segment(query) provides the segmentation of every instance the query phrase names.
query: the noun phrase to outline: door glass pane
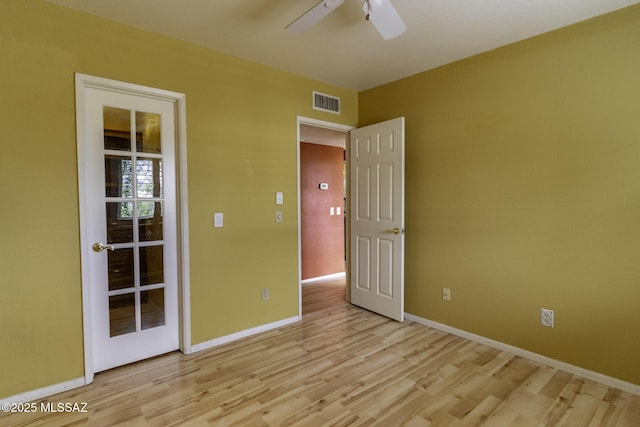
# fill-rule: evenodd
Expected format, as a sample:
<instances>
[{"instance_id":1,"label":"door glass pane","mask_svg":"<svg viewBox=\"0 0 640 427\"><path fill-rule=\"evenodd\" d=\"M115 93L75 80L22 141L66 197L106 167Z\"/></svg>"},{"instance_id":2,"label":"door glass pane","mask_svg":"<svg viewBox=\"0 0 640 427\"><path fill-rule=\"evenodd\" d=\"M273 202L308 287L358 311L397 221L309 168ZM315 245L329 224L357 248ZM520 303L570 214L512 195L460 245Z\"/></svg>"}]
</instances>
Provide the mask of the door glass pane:
<instances>
[{"instance_id":1,"label":"door glass pane","mask_svg":"<svg viewBox=\"0 0 640 427\"><path fill-rule=\"evenodd\" d=\"M140 269L140 286L162 283L164 282L163 261L163 246L151 246L147 247L139 247Z\"/></svg>"},{"instance_id":2,"label":"door glass pane","mask_svg":"<svg viewBox=\"0 0 640 427\"><path fill-rule=\"evenodd\" d=\"M134 287L134 252L133 248L125 248L112 251L108 251L108 285L109 291Z\"/></svg>"},{"instance_id":3,"label":"door glass pane","mask_svg":"<svg viewBox=\"0 0 640 427\"><path fill-rule=\"evenodd\" d=\"M133 241L133 202L107 202L106 205L107 229L107 243L128 243Z\"/></svg>"},{"instance_id":4,"label":"door glass pane","mask_svg":"<svg viewBox=\"0 0 640 427\"><path fill-rule=\"evenodd\" d=\"M161 153L161 117L159 114L140 112L136 112L136 132L137 136L136 141L136 150L139 152L154 153Z\"/></svg>"},{"instance_id":5,"label":"door glass pane","mask_svg":"<svg viewBox=\"0 0 640 427\"><path fill-rule=\"evenodd\" d=\"M104 148L114 150L131 151L131 114L130 110L104 106L103 109L104 135Z\"/></svg>"},{"instance_id":6,"label":"door glass pane","mask_svg":"<svg viewBox=\"0 0 640 427\"><path fill-rule=\"evenodd\" d=\"M129 157L125 157L106 155L105 158L105 193L106 197L117 197L126 198L133 197L133 179L132 162Z\"/></svg>"},{"instance_id":7,"label":"door glass pane","mask_svg":"<svg viewBox=\"0 0 640 427\"><path fill-rule=\"evenodd\" d=\"M140 243L155 241L160 242L164 240L163 219L163 180L161 140L161 115L103 106L104 136L104 158L105 195L107 244L130 244L128 248L119 248L114 251L107 251L108 262L109 323L111 337L136 332L136 328L146 329L165 325L165 287L140 290L140 286L164 284L164 254L162 245L140 247ZM131 293L116 295L124 289Z\"/></svg>"},{"instance_id":8,"label":"door glass pane","mask_svg":"<svg viewBox=\"0 0 640 427\"><path fill-rule=\"evenodd\" d=\"M109 309L110 331L110 336L112 337L129 333L136 331L135 306L135 294L133 293L120 295L109 296Z\"/></svg>"},{"instance_id":9,"label":"door glass pane","mask_svg":"<svg viewBox=\"0 0 640 427\"><path fill-rule=\"evenodd\" d=\"M158 326L161 326L165 324L165 319L164 315L165 311L164 304L164 288L157 289L141 292L141 329L147 329Z\"/></svg>"},{"instance_id":10,"label":"door glass pane","mask_svg":"<svg viewBox=\"0 0 640 427\"><path fill-rule=\"evenodd\" d=\"M137 204L137 214L139 219L151 218L154 216L156 203L152 201L138 201Z\"/></svg>"},{"instance_id":11,"label":"door glass pane","mask_svg":"<svg viewBox=\"0 0 640 427\"><path fill-rule=\"evenodd\" d=\"M157 198L162 197L162 163L160 159L139 158L136 162L136 174L137 196L141 198Z\"/></svg>"},{"instance_id":12,"label":"door glass pane","mask_svg":"<svg viewBox=\"0 0 640 427\"><path fill-rule=\"evenodd\" d=\"M156 241L163 240L163 226L162 203L158 202L145 201L143 202L138 202L139 234L139 241Z\"/></svg>"}]
</instances>

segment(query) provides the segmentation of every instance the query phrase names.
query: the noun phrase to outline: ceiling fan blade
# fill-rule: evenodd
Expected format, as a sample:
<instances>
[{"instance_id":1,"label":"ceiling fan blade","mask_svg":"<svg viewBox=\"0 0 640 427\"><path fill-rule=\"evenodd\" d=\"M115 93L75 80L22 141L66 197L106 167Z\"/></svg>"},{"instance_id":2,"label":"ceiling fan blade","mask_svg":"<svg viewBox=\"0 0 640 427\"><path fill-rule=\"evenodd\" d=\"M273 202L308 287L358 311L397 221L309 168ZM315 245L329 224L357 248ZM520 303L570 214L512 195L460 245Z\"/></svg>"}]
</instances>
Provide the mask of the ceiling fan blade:
<instances>
[{"instance_id":1,"label":"ceiling fan blade","mask_svg":"<svg viewBox=\"0 0 640 427\"><path fill-rule=\"evenodd\" d=\"M403 33L407 28L404 22L389 0L379 0L380 6L372 10L368 11L368 18L373 24L385 41L396 37ZM364 13L367 13L366 8ZM365 1L365 7L367 6Z\"/></svg>"},{"instance_id":2,"label":"ceiling fan blade","mask_svg":"<svg viewBox=\"0 0 640 427\"><path fill-rule=\"evenodd\" d=\"M285 29L294 32L304 32L310 28L330 13L344 2L344 0L323 0L311 9L288 25Z\"/></svg>"}]
</instances>

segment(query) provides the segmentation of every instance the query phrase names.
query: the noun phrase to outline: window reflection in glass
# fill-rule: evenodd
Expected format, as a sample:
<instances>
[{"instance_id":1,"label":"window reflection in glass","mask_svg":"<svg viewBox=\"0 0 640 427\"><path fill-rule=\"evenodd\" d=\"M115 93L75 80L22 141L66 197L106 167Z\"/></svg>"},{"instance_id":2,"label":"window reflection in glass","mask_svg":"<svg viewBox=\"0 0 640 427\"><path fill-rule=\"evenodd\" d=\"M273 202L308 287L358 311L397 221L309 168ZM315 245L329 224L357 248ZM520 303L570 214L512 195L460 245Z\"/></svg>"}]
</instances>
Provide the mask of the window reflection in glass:
<instances>
[{"instance_id":1,"label":"window reflection in glass","mask_svg":"<svg viewBox=\"0 0 640 427\"><path fill-rule=\"evenodd\" d=\"M158 241L163 240L163 219L162 202L140 201L138 204L138 217L139 241Z\"/></svg>"},{"instance_id":2,"label":"window reflection in glass","mask_svg":"<svg viewBox=\"0 0 640 427\"><path fill-rule=\"evenodd\" d=\"M137 196L143 198L162 197L162 163L160 159L155 159L141 158L136 161L136 174Z\"/></svg>"},{"instance_id":3,"label":"window reflection in glass","mask_svg":"<svg viewBox=\"0 0 640 427\"><path fill-rule=\"evenodd\" d=\"M133 215L133 202L106 202L107 238L107 244L120 243L126 243L133 242L133 223L131 219Z\"/></svg>"},{"instance_id":4,"label":"window reflection in glass","mask_svg":"<svg viewBox=\"0 0 640 427\"><path fill-rule=\"evenodd\" d=\"M105 193L106 197L117 197L128 198L133 197L133 179L132 162L129 157L125 157L106 155L105 158Z\"/></svg>"}]
</instances>

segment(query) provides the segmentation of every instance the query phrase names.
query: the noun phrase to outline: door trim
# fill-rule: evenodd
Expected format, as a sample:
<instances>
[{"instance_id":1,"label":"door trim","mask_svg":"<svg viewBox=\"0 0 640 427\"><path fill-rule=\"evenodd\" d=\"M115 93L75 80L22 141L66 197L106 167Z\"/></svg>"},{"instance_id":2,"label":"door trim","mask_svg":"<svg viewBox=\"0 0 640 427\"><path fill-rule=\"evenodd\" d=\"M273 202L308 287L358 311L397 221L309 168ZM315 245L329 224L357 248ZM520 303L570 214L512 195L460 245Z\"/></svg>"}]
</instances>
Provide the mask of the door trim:
<instances>
[{"instance_id":1,"label":"door trim","mask_svg":"<svg viewBox=\"0 0 640 427\"><path fill-rule=\"evenodd\" d=\"M297 164L297 202L298 246L298 304L299 308L298 315L302 320L302 247L301 222L301 176L300 153L300 129L301 125L307 125L345 132L349 132L356 127L301 116L297 116L297 133L296 142ZM347 281L349 277L350 254L347 246L346 260L345 265ZM347 143L345 147L347 165L349 161L349 144ZM349 213L345 208L345 216ZM347 184L350 178L347 175ZM347 292L349 292L349 286L347 286ZM349 294L347 294L347 300L349 300ZM349 225L349 221L347 221L347 228ZM347 206L349 202L347 199Z\"/></svg>"},{"instance_id":2,"label":"door trim","mask_svg":"<svg viewBox=\"0 0 640 427\"><path fill-rule=\"evenodd\" d=\"M176 147L176 195L178 271L178 299L180 339L180 350L186 354L191 354L190 293L188 213L187 180L186 98L185 94L102 78L79 73L75 73L76 115L76 131L77 145L80 236L81 272L82 292L85 385L91 383L94 377L92 317L90 312L91 302L91 290L89 276L88 260L91 253L91 244L88 240L86 227L88 216L85 196L87 188L85 187L86 175L84 169L85 143L84 127L85 117L85 89L91 88L140 96L168 101L175 105Z\"/></svg>"}]
</instances>

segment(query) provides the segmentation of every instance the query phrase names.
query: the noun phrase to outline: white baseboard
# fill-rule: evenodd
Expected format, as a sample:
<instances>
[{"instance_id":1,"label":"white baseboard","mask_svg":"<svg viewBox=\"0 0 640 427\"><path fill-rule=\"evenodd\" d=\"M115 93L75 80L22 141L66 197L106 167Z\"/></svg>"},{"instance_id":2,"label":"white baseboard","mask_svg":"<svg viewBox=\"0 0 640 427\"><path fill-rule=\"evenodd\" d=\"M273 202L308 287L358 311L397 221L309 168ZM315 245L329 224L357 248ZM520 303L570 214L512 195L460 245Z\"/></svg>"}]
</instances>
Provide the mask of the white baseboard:
<instances>
[{"instance_id":1,"label":"white baseboard","mask_svg":"<svg viewBox=\"0 0 640 427\"><path fill-rule=\"evenodd\" d=\"M325 281L336 280L342 279L346 278L346 273L344 272L340 272L342 273L337 273L328 275L305 279L301 280L302 285L303 284L308 284Z\"/></svg>"},{"instance_id":2,"label":"white baseboard","mask_svg":"<svg viewBox=\"0 0 640 427\"><path fill-rule=\"evenodd\" d=\"M85 385L85 378L83 377L78 378L61 383L34 390L20 394L4 398L0 398L0 404L11 403L22 403L33 402L55 394L83 386Z\"/></svg>"},{"instance_id":3,"label":"white baseboard","mask_svg":"<svg viewBox=\"0 0 640 427\"><path fill-rule=\"evenodd\" d=\"M235 341L239 339L278 328L284 326L297 322L301 320L299 316L289 318L241 331L228 335L191 346L191 353L197 352Z\"/></svg>"},{"instance_id":4,"label":"white baseboard","mask_svg":"<svg viewBox=\"0 0 640 427\"><path fill-rule=\"evenodd\" d=\"M411 321L443 331L476 342L514 354L551 367L563 370L572 374L610 386L633 394L640 395L640 385L638 385L621 380L596 372L592 371L554 359L526 350L497 341L459 329L410 314L405 313L405 320Z\"/></svg>"},{"instance_id":5,"label":"white baseboard","mask_svg":"<svg viewBox=\"0 0 640 427\"><path fill-rule=\"evenodd\" d=\"M9 403L23 403L36 401L55 394L83 386L86 384L84 376L79 378L12 396L0 398L0 404ZM300 316L296 316L267 324L252 328L222 337L192 346L189 353L200 351L256 334L274 329L294 323L301 320Z\"/></svg>"}]
</instances>

